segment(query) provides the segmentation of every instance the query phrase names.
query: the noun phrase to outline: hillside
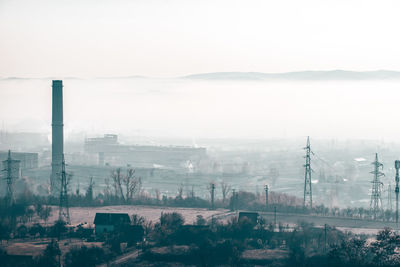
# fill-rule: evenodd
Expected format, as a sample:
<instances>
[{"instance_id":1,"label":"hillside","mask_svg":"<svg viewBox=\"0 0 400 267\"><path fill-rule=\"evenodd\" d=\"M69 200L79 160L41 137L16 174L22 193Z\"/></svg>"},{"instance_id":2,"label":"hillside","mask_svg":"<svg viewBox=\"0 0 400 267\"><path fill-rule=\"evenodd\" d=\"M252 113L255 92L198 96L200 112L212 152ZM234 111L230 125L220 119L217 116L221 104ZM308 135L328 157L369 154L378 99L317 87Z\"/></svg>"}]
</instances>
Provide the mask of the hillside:
<instances>
[{"instance_id":1,"label":"hillside","mask_svg":"<svg viewBox=\"0 0 400 267\"><path fill-rule=\"evenodd\" d=\"M332 70L330 71L302 71L296 72L274 73L250 72L221 72L207 73L195 74L181 77L185 79L208 80L396 80L400 79L400 72L394 71L383 70L359 72L355 71L337 70Z\"/></svg>"}]
</instances>

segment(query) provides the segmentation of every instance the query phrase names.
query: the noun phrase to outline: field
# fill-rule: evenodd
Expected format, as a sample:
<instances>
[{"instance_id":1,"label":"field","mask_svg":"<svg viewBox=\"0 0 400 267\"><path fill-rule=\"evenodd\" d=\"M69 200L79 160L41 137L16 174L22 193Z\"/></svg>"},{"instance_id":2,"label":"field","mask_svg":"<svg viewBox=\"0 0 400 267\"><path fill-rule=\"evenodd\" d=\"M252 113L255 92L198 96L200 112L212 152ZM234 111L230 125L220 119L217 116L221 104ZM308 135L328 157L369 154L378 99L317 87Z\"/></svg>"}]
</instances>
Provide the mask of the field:
<instances>
[{"instance_id":1,"label":"field","mask_svg":"<svg viewBox=\"0 0 400 267\"><path fill-rule=\"evenodd\" d=\"M40 255L51 241L51 238L41 238L32 240L24 239L14 239L2 244L2 246L6 249L8 254L13 255L29 255L36 256ZM99 246L99 247L103 244L100 242L86 242L79 239L67 239L69 240L64 240L59 243L60 250L65 253L72 247L79 247L83 245L88 246L86 247Z\"/></svg>"},{"instance_id":2,"label":"field","mask_svg":"<svg viewBox=\"0 0 400 267\"><path fill-rule=\"evenodd\" d=\"M81 223L93 224L94 218L96 213L128 213L129 215L136 214L142 216L148 220L154 222L158 221L160 217L162 212L166 213L177 212L182 214L185 220L185 224L191 224L196 221L197 215L201 215L207 220L212 218L212 216L220 216L229 213L229 211L224 209L212 210L201 208L184 208L162 207L143 206L125 205L121 205L117 206L91 207L74 207L70 208L70 212L71 224L74 225ZM53 207L52 215L49 219L49 223L55 222L58 218L58 211L57 207Z\"/></svg>"},{"instance_id":3,"label":"field","mask_svg":"<svg viewBox=\"0 0 400 267\"><path fill-rule=\"evenodd\" d=\"M238 214L225 209L210 210L202 208L180 208L170 207L148 206L119 205L117 206L91 207L74 207L70 208L71 225L75 225L81 223L86 223L92 226L96 212L113 213L120 213L137 214L156 224L159 219L162 212L166 213L177 212L183 215L186 224L190 224L195 223L198 215L202 215L207 221L213 217L225 222L229 218ZM327 217L311 215L289 214L276 212L277 222L286 225L293 226L302 221L312 223L316 226L322 227L326 224L337 228L343 231L349 231L358 234L374 234L386 227L397 229L395 222L386 222L337 217ZM268 223L274 222L274 214L271 212L261 212L260 215L264 217ZM49 219L49 223L55 222L58 218L58 211L57 207L53 207L53 211L52 215Z\"/></svg>"}]
</instances>

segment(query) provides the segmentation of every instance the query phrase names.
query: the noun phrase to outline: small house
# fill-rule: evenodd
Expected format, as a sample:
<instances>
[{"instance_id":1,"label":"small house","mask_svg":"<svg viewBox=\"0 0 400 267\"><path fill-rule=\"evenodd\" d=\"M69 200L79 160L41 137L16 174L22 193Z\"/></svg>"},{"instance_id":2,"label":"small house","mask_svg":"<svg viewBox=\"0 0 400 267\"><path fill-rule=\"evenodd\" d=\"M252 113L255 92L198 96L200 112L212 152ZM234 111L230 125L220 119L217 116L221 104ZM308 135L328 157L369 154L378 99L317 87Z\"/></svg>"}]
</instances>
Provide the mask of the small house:
<instances>
[{"instance_id":1,"label":"small house","mask_svg":"<svg viewBox=\"0 0 400 267\"><path fill-rule=\"evenodd\" d=\"M117 231L123 228L127 225L129 225L131 221L129 215L126 213L96 213L94 221L95 227L95 232L96 234L100 234Z\"/></svg>"}]
</instances>

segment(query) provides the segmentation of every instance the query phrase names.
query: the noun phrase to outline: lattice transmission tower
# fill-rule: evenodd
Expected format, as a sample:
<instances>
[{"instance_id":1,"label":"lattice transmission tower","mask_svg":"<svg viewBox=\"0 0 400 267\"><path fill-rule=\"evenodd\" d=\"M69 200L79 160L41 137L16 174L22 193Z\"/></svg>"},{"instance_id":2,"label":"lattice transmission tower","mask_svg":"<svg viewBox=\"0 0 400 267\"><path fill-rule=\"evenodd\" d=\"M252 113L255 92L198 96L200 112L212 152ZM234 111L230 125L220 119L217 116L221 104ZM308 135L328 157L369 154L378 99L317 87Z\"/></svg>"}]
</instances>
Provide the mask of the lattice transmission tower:
<instances>
[{"instance_id":1,"label":"lattice transmission tower","mask_svg":"<svg viewBox=\"0 0 400 267\"><path fill-rule=\"evenodd\" d=\"M69 204L68 203L68 185L69 179L67 178L67 174L65 170L65 165L64 154L62 157L62 165L61 178L60 189L59 210L59 220L62 221L67 222L65 223L70 224Z\"/></svg>"},{"instance_id":2,"label":"lattice transmission tower","mask_svg":"<svg viewBox=\"0 0 400 267\"><path fill-rule=\"evenodd\" d=\"M396 160L395 163L396 174L395 179L396 184L395 188L396 202L396 224L398 227L398 219L399 215L398 211L399 207L399 174L400 164L400 160Z\"/></svg>"},{"instance_id":3,"label":"lattice transmission tower","mask_svg":"<svg viewBox=\"0 0 400 267\"><path fill-rule=\"evenodd\" d=\"M4 168L3 170L6 174L5 181L6 179L7 188L5 201L7 206L10 207L13 205L15 200L14 195L14 182L15 180L18 176L19 169L19 165L20 161L12 159L11 155L11 151L9 149L7 159L3 161Z\"/></svg>"},{"instance_id":4,"label":"lattice transmission tower","mask_svg":"<svg viewBox=\"0 0 400 267\"><path fill-rule=\"evenodd\" d=\"M372 188L370 205L370 209L373 214L375 220L382 211L382 200L381 196L383 183L380 181L380 177L386 175L380 171L384 168L382 163L378 161L378 156L377 152L375 156L375 160L372 164L374 165L374 171L370 172L370 173L374 175L374 178L372 182Z\"/></svg>"},{"instance_id":5,"label":"lattice transmission tower","mask_svg":"<svg viewBox=\"0 0 400 267\"><path fill-rule=\"evenodd\" d=\"M307 143L305 148L306 152L306 156L305 157L306 161L304 166L305 170L304 191L304 199L303 206L305 207L310 206L308 207L312 208L312 185L311 174L312 170L311 165L311 154L314 154L311 150L310 142L310 138L308 136L307 138Z\"/></svg>"}]
</instances>

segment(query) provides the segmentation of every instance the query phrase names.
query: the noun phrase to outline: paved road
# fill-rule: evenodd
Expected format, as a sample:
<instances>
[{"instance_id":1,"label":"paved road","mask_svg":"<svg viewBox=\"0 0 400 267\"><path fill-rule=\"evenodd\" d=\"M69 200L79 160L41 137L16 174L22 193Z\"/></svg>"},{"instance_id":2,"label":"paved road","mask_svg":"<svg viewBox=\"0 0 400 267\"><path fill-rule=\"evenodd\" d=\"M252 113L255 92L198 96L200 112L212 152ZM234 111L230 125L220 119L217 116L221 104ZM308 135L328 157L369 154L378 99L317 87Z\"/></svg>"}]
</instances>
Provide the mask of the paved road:
<instances>
[{"instance_id":1,"label":"paved road","mask_svg":"<svg viewBox=\"0 0 400 267\"><path fill-rule=\"evenodd\" d=\"M134 251L121 255L111 262L107 264L107 263L100 265L97 266L99 267L115 266L119 266L128 262L128 261L136 259L139 255L140 251L138 250L134 250Z\"/></svg>"}]
</instances>

